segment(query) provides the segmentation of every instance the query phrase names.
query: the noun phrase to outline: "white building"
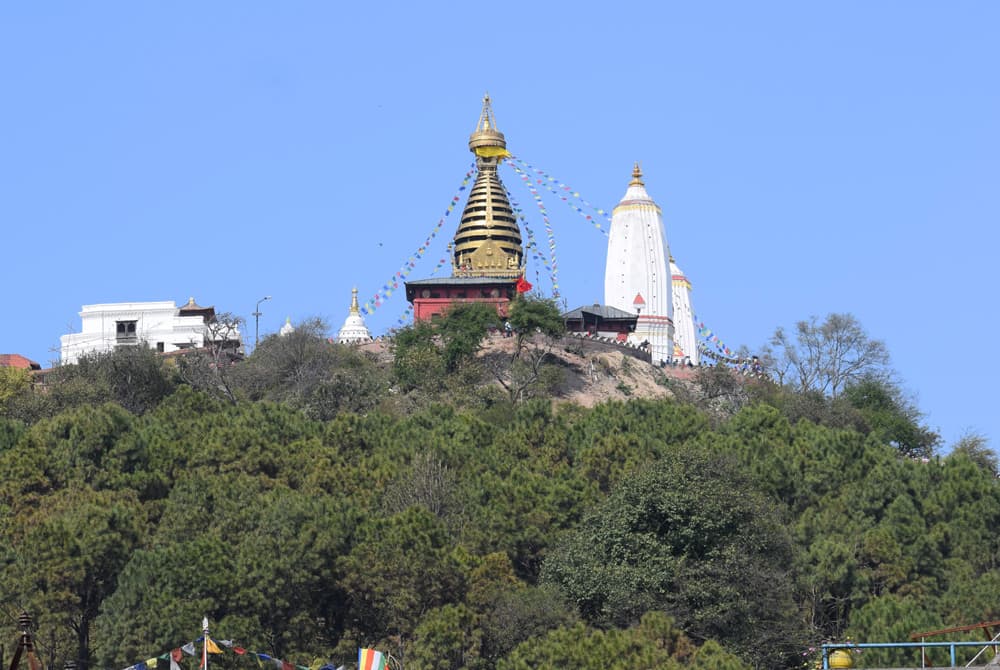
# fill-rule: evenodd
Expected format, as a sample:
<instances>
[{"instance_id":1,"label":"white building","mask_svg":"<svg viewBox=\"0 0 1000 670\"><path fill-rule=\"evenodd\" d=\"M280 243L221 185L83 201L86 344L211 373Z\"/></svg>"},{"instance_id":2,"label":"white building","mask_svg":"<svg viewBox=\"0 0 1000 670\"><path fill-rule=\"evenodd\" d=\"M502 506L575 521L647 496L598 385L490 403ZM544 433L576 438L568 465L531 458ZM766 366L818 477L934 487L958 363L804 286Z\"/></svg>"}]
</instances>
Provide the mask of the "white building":
<instances>
[{"instance_id":1,"label":"white building","mask_svg":"<svg viewBox=\"0 0 1000 670\"><path fill-rule=\"evenodd\" d=\"M637 163L626 194L612 212L605 277L605 305L638 315L635 329L627 338L636 345L648 342L653 364L671 360L674 352L673 339L673 310L671 273L668 265L669 249L664 231L661 209L649 196L641 179L642 174Z\"/></svg>"},{"instance_id":2,"label":"white building","mask_svg":"<svg viewBox=\"0 0 1000 670\"><path fill-rule=\"evenodd\" d=\"M239 330L235 324L226 324L218 329L214 307L201 307L191 298L187 304L179 308L171 301L136 302L84 305L79 314L82 320L82 331L61 336L61 364L74 364L85 353L103 353L121 346L146 346L160 352L171 352L185 349L200 348L211 342L226 344L236 350L241 346Z\"/></svg>"},{"instance_id":3,"label":"white building","mask_svg":"<svg viewBox=\"0 0 1000 670\"><path fill-rule=\"evenodd\" d=\"M685 362L689 362L695 366L699 364L700 358L696 336L695 317L691 298L692 286L689 280L680 269L671 255L669 259L672 279L672 289L674 330L675 358Z\"/></svg>"}]
</instances>

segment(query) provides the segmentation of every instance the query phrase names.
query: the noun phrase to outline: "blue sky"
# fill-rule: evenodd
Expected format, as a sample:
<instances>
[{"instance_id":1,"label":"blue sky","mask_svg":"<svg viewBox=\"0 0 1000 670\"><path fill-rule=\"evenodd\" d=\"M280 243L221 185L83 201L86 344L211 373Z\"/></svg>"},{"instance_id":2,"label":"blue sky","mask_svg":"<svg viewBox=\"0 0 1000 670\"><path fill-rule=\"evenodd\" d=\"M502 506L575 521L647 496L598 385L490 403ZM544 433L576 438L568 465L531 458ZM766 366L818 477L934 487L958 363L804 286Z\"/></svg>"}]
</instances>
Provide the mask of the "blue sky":
<instances>
[{"instance_id":1,"label":"blue sky","mask_svg":"<svg viewBox=\"0 0 1000 670\"><path fill-rule=\"evenodd\" d=\"M949 445L968 429L985 434L995 448L1000 425L995 409L994 350L1000 178L1000 4L993 2L923 2L335 3L303 2L96 2L7 3L0 7L0 219L3 237L0 350L49 362L61 334L79 330L81 304L135 300L196 300L247 317L265 294L261 332L275 332L285 321L320 315L339 328L356 283L364 301L392 276L434 229L472 160L466 145L485 91L492 95L497 121L513 153L570 186L589 202L608 211L623 196L634 160L641 160L649 193L662 205L671 251L693 282L696 313L731 347L759 348L777 326L832 312L853 312L872 336L886 341L903 382ZM562 292L569 308L602 299L606 240L575 211L549 197ZM394 326L407 306L401 290L367 320L376 333ZM451 217L410 278L429 276L458 223ZM540 238L545 227L510 167L500 172ZM528 274L547 290L546 271L535 264Z\"/></svg>"}]
</instances>

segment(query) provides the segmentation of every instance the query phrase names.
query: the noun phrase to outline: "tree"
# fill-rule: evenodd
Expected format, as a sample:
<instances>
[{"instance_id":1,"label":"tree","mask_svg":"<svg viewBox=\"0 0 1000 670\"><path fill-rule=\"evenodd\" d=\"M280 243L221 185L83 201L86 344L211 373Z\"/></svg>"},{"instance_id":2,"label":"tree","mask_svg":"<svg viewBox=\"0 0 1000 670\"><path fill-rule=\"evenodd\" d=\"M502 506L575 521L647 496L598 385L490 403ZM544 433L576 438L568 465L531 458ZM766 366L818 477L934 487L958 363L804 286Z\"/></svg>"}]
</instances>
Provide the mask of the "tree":
<instances>
[{"instance_id":1,"label":"tree","mask_svg":"<svg viewBox=\"0 0 1000 670\"><path fill-rule=\"evenodd\" d=\"M342 411L367 412L379 405L388 385L385 376L374 362L354 347L331 342L326 336L327 326L321 319L315 318L300 323L289 335L273 335L263 340L250 357L235 370L237 388L252 400L268 400L286 403L302 411L312 419L329 420Z\"/></svg>"},{"instance_id":2,"label":"tree","mask_svg":"<svg viewBox=\"0 0 1000 670\"><path fill-rule=\"evenodd\" d=\"M973 432L966 432L952 448L950 456L963 455L978 466L995 477L1000 476L1000 462L995 451L991 450L987 439L984 435Z\"/></svg>"},{"instance_id":3,"label":"tree","mask_svg":"<svg viewBox=\"0 0 1000 670\"><path fill-rule=\"evenodd\" d=\"M888 376L889 353L883 341L870 338L853 315L832 313L820 324L815 317L796 323L794 338L779 326L765 350L765 365L780 383L787 383L802 391L816 391L836 397L849 383L868 378L884 379Z\"/></svg>"},{"instance_id":4,"label":"tree","mask_svg":"<svg viewBox=\"0 0 1000 670\"><path fill-rule=\"evenodd\" d=\"M448 604L425 613L414 632L414 642L405 657L406 667L415 670L453 670L459 668L467 668L479 659L479 652L481 632L473 613L465 606Z\"/></svg>"},{"instance_id":5,"label":"tree","mask_svg":"<svg viewBox=\"0 0 1000 670\"><path fill-rule=\"evenodd\" d=\"M711 641L699 649L669 617L659 613L648 613L637 626L622 630L613 629L606 631L590 629L581 623L555 630L544 636L533 638L517 647L511 655L497 664L498 670L531 670L535 668L571 668L583 670L625 670L631 668L661 668L667 670L686 668L701 670L747 670L746 665Z\"/></svg>"},{"instance_id":6,"label":"tree","mask_svg":"<svg viewBox=\"0 0 1000 670\"><path fill-rule=\"evenodd\" d=\"M436 331L443 342L445 367L447 372L452 373L458 370L461 365L470 361L474 358L490 328L495 328L498 323L498 316L493 306L483 303L474 302L472 303L456 303L447 311L437 325Z\"/></svg>"},{"instance_id":7,"label":"tree","mask_svg":"<svg viewBox=\"0 0 1000 670\"><path fill-rule=\"evenodd\" d=\"M240 317L227 312L218 314L205 326L206 331L204 345L201 349L186 354L178 361L178 371L183 381L195 388L235 403L236 397L234 367L242 357L242 352L238 349L240 328L245 325L245 321Z\"/></svg>"},{"instance_id":8,"label":"tree","mask_svg":"<svg viewBox=\"0 0 1000 670\"><path fill-rule=\"evenodd\" d=\"M883 442L890 444L902 455L913 458L930 458L940 438L937 434L921 424L922 414L915 404L904 396L899 387L885 380L872 377L867 377L847 384L842 397L860 412L867 425L867 431Z\"/></svg>"},{"instance_id":9,"label":"tree","mask_svg":"<svg viewBox=\"0 0 1000 670\"><path fill-rule=\"evenodd\" d=\"M14 560L0 569L0 600L24 604L35 614L39 632L54 647L50 652L60 660L73 660L84 670L91 665L93 625L105 598L116 590L119 574L138 545L145 525L145 516L134 496L127 492L94 491L88 488L63 489L45 498L44 503L19 525L20 531L8 538L14 551Z\"/></svg>"},{"instance_id":10,"label":"tree","mask_svg":"<svg viewBox=\"0 0 1000 670\"><path fill-rule=\"evenodd\" d=\"M359 528L357 541L350 554L339 558L340 586L348 596L348 617L352 627L367 638L376 640L392 635L406 637L411 636L426 610L461 601L464 593L464 582L460 567L452 553L452 541L439 520L422 507L414 507L388 518L374 518Z\"/></svg>"},{"instance_id":11,"label":"tree","mask_svg":"<svg viewBox=\"0 0 1000 670\"><path fill-rule=\"evenodd\" d=\"M396 331L393 340L393 371L396 382L406 391L422 388L436 391L444 382L446 367L443 353L435 342L436 331L434 325L428 321L418 321L410 326Z\"/></svg>"},{"instance_id":12,"label":"tree","mask_svg":"<svg viewBox=\"0 0 1000 670\"><path fill-rule=\"evenodd\" d=\"M513 352L498 351L492 352L486 357L486 364L493 376L506 391L511 403L519 403L535 396L538 392L554 388L562 379L561 370L550 362L552 348L565 332L565 324L555 302L549 299L521 296L511 304L509 320L516 333Z\"/></svg>"},{"instance_id":13,"label":"tree","mask_svg":"<svg viewBox=\"0 0 1000 670\"><path fill-rule=\"evenodd\" d=\"M792 545L779 516L732 460L690 447L667 453L648 470L626 481L550 554L543 567L543 579L556 583L578 606L583 618L597 625L627 625L636 622L646 611L660 610L676 618L681 628L698 640L717 639L758 664L782 665L795 653L795 640L802 635L788 570L792 562Z\"/></svg>"}]
</instances>

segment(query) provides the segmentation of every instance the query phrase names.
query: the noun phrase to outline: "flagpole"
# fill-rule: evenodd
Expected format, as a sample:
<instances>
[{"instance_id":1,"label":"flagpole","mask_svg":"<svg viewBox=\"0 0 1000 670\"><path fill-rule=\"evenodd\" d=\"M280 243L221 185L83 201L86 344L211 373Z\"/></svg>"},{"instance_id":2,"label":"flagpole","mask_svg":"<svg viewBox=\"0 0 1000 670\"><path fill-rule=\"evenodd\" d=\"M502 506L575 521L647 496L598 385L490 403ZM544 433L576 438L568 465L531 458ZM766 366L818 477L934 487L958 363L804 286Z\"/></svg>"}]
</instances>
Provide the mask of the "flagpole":
<instances>
[{"instance_id":1,"label":"flagpole","mask_svg":"<svg viewBox=\"0 0 1000 670\"><path fill-rule=\"evenodd\" d=\"M207 617L203 617L202 627L203 625L203 657L202 670L208 670L208 652L209 628Z\"/></svg>"}]
</instances>

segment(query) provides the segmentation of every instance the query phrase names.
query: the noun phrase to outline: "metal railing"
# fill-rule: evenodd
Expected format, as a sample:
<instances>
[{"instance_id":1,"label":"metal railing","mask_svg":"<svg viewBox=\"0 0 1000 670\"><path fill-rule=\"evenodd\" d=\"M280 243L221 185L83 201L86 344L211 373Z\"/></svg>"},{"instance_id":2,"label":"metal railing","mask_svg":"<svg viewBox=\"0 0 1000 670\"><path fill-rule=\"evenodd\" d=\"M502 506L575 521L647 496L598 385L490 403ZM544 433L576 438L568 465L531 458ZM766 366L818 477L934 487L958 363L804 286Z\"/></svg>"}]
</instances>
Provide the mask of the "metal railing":
<instances>
[{"instance_id":1,"label":"metal railing","mask_svg":"<svg viewBox=\"0 0 1000 670\"><path fill-rule=\"evenodd\" d=\"M950 667L957 667L956 647L980 647L984 649L997 646L996 640L987 642L981 641L924 642L878 643L830 643L822 645L822 670L830 670L829 657L831 652L837 650L849 651L859 649L889 649L908 648L912 649L941 648L948 648L950 655ZM921 667L925 667L923 657L921 653ZM973 661L981 655L982 651L973 658Z\"/></svg>"}]
</instances>

